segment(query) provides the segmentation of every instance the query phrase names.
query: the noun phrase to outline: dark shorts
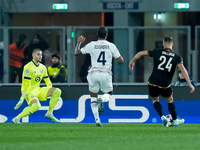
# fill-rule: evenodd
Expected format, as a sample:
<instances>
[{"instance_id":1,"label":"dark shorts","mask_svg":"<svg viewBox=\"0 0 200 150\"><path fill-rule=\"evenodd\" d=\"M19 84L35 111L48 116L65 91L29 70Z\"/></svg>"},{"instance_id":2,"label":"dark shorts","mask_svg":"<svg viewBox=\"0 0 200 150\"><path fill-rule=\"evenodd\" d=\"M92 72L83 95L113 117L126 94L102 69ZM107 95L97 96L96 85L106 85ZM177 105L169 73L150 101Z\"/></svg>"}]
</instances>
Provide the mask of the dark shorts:
<instances>
[{"instance_id":1,"label":"dark shorts","mask_svg":"<svg viewBox=\"0 0 200 150\"><path fill-rule=\"evenodd\" d=\"M149 95L152 97L158 97L160 95L163 97L170 97L172 95L173 91L171 86L168 88L161 88L153 86L152 86L148 84L149 91Z\"/></svg>"}]
</instances>

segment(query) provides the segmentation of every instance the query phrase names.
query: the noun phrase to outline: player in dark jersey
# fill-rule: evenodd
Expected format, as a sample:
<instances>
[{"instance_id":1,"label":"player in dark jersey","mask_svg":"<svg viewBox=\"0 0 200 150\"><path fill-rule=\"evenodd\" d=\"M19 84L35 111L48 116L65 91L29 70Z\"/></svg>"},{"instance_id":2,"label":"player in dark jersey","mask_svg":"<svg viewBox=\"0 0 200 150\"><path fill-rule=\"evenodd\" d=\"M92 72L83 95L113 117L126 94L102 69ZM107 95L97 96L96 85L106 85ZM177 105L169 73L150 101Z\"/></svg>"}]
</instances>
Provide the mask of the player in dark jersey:
<instances>
[{"instance_id":1,"label":"player in dark jersey","mask_svg":"<svg viewBox=\"0 0 200 150\"><path fill-rule=\"evenodd\" d=\"M166 98L166 99L168 103L168 109L173 119L173 126L177 126L182 123L184 123L184 119L177 119L176 107L175 106L172 94L173 94L171 85L171 81L173 77L176 67L177 65L179 69L180 69L188 84L191 90L190 93L194 92L195 90L194 86L191 84L190 79L188 75L188 73L183 64L183 58L176 54L172 48L174 44L173 41L172 37L166 36L164 36L163 41L163 49L159 49L142 51L138 52L130 62L129 67L132 71L135 64L135 63L140 57L144 56L148 56L153 57L154 64L152 73L149 78L148 82L149 94L151 98L153 101L153 105L155 109L158 113L162 120L164 126L168 127L168 123L164 114L162 110L162 106L159 101L159 95Z\"/></svg>"}]
</instances>

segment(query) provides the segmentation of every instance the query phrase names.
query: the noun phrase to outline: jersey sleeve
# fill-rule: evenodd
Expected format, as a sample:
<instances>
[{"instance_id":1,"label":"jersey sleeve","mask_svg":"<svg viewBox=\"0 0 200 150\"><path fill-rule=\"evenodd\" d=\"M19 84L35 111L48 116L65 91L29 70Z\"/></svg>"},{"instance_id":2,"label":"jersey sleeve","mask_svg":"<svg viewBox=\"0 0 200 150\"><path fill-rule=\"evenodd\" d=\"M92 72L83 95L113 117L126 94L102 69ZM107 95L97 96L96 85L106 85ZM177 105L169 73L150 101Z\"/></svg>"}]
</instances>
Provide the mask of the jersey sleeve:
<instances>
[{"instance_id":1,"label":"jersey sleeve","mask_svg":"<svg viewBox=\"0 0 200 150\"><path fill-rule=\"evenodd\" d=\"M121 56L119 51L115 45L113 44L111 44L112 52L112 54L114 58L119 58L117 57Z\"/></svg>"},{"instance_id":2,"label":"jersey sleeve","mask_svg":"<svg viewBox=\"0 0 200 150\"><path fill-rule=\"evenodd\" d=\"M178 65L179 64L183 64L183 58L180 56L179 55L177 61L178 59L177 64Z\"/></svg>"},{"instance_id":3,"label":"jersey sleeve","mask_svg":"<svg viewBox=\"0 0 200 150\"><path fill-rule=\"evenodd\" d=\"M49 77L45 78L44 79L44 80L46 84L47 87L52 87L52 84L49 78Z\"/></svg>"},{"instance_id":4,"label":"jersey sleeve","mask_svg":"<svg viewBox=\"0 0 200 150\"><path fill-rule=\"evenodd\" d=\"M152 57L155 55L153 54L157 51L154 49L149 50L147 51L149 56Z\"/></svg>"},{"instance_id":5,"label":"jersey sleeve","mask_svg":"<svg viewBox=\"0 0 200 150\"><path fill-rule=\"evenodd\" d=\"M47 78L48 76L47 68L45 67L44 66L44 71L43 78Z\"/></svg>"},{"instance_id":6,"label":"jersey sleeve","mask_svg":"<svg viewBox=\"0 0 200 150\"><path fill-rule=\"evenodd\" d=\"M21 90L21 92L29 93L28 92L31 81L31 72L27 66L25 66L23 70L23 80Z\"/></svg>"},{"instance_id":7,"label":"jersey sleeve","mask_svg":"<svg viewBox=\"0 0 200 150\"><path fill-rule=\"evenodd\" d=\"M50 75L50 65L47 70L48 75Z\"/></svg>"},{"instance_id":8,"label":"jersey sleeve","mask_svg":"<svg viewBox=\"0 0 200 150\"><path fill-rule=\"evenodd\" d=\"M89 49L91 48L89 48L91 44L89 43L86 45L82 48L81 47L81 52L82 54L86 54L89 53Z\"/></svg>"},{"instance_id":9,"label":"jersey sleeve","mask_svg":"<svg viewBox=\"0 0 200 150\"><path fill-rule=\"evenodd\" d=\"M44 67L44 71L43 78L45 82L47 87L52 87L52 84L49 78L46 67Z\"/></svg>"}]
</instances>

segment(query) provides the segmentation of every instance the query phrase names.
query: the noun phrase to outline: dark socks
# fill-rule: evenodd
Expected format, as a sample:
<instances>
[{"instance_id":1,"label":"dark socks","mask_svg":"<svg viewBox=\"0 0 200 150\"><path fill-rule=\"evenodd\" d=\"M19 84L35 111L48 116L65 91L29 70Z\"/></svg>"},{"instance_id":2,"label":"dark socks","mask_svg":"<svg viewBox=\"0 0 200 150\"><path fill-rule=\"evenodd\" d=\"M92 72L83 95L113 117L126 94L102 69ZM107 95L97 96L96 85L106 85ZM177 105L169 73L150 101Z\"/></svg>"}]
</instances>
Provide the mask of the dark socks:
<instances>
[{"instance_id":1,"label":"dark socks","mask_svg":"<svg viewBox=\"0 0 200 150\"><path fill-rule=\"evenodd\" d=\"M154 102L153 105L155 109L159 115L160 117L164 115L162 109L162 104L161 106L160 102Z\"/></svg>"},{"instance_id":2,"label":"dark socks","mask_svg":"<svg viewBox=\"0 0 200 150\"><path fill-rule=\"evenodd\" d=\"M168 103L168 109L173 119L174 120L178 119L177 118L176 108L174 102L170 103Z\"/></svg>"}]
</instances>

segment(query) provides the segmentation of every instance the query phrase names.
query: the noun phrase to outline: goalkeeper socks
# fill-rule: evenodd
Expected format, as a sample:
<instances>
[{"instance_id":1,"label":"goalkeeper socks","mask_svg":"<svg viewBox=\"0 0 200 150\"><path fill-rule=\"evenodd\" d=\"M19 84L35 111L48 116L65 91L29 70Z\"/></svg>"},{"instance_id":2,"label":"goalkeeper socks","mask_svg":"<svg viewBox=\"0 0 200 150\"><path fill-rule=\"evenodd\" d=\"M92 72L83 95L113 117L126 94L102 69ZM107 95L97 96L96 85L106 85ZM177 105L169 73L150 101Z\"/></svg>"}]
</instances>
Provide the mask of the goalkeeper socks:
<instances>
[{"instance_id":1,"label":"goalkeeper socks","mask_svg":"<svg viewBox=\"0 0 200 150\"><path fill-rule=\"evenodd\" d=\"M153 103L153 105L155 109L161 118L164 114L162 110L162 106L159 101L157 101Z\"/></svg>"},{"instance_id":2,"label":"goalkeeper socks","mask_svg":"<svg viewBox=\"0 0 200 150\"><path fill-rule=\"evenodd\" d=\"M177 115L176 108L174 102L170 103L168 103L168 109L174 121L175 120L177 119Z\"/></svg>"},{"instance_id":3,"label":"goalkeeper socks","mask_svg":"<svg viewBox=\"0 0 200 150\"><path fill-rule=\"evenodd\" d=\"M56 88L51 97L49 106L48 113L52 114L53 113L53 109L54 109L56 105L59 100L59 98L61 94L61 90L58 88Z\"/></svg>"},{"instance_id":4,"label":"goalkeeper socks","mask_svg":"<svg viewBox=\"0 0 200 150\"><path fill-rule=\"evenodd\" d=\"M97 98L95 97L91 97L91 107L95 120L97 120L98 119L99 121L99 116L98 109Z\"/></svg>"},{"instance_id":5,"label":"goalkeeper socks","mask_svg":"<svg viewBox=\"0 0 200 150\"><path fill-rule=\"evenodd\" d=\"M29 115L35 112L40 109L41 105L40 103L33 103L32 106L26 108L16 117L19 119L20 119Z\"/></svg>"}]
</instances>

